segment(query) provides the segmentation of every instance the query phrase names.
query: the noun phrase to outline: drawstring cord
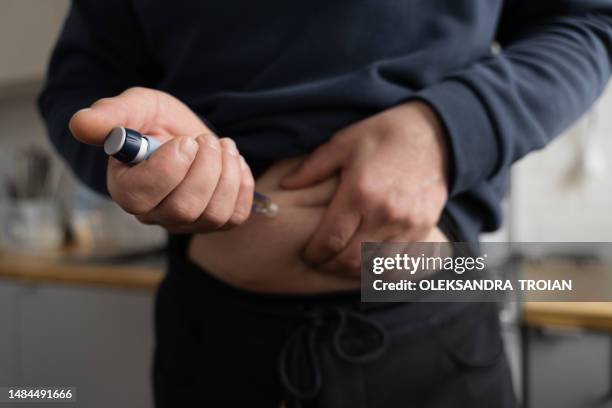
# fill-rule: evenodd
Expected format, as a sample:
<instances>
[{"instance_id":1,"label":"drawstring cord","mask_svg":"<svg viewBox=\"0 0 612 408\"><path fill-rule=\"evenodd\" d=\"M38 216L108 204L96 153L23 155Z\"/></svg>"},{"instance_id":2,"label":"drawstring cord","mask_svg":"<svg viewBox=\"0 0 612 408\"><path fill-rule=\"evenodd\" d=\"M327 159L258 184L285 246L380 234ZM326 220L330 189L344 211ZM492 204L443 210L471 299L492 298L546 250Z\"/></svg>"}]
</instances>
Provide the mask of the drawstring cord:
<instances>
[{"instance_id":1,"label":"drawstring cord","mask_svg":"<svg viewBox=\"0 0 612 408\"><path fill-rule=\"evenodd\" d=\"M318 395L322 386L322 376L316 340L324 327L331 327L333 332L331 342L334 351L340 358L349 363L360 364L371 361L379 357L386 351L388 344L388 336L386 330L378 323L357 312L337 307L330 309L314 309L305 314L306 321L296 329L287 340L282 349L279 358L279 372L281 381L290 396L298 400L312 399ZM355 328L359 325L365 330L365 334L375 334L378 340L374 346L361 352L354 353L347 351L343 343L343 337L349 328ZM294 373L307 372L310 377L304 384L303 377L295 378ZM303 365L308 365L305 371ZM306 364L301 365L300 361Z\"/></svg>"}]
</instances>

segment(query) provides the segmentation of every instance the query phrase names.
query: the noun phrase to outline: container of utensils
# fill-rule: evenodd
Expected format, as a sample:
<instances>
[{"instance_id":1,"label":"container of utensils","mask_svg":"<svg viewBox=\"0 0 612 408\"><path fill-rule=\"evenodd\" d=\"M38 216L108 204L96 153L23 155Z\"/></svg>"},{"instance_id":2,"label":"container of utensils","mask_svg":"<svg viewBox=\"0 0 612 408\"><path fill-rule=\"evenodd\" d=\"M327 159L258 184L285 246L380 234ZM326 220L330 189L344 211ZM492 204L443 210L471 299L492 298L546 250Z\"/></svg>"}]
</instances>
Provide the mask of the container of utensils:
<instances>
[{"instance_id":1,"label":"container of utensils","mask_svg":"<svg viewBox=\"0 0 612 408\"><path fill-rule=\"evenodd\" d=\"M4 169L2 189L0 196L0 249L4 251L15 251L24 252L53 250L58 248L63 244L65 235L58 201L53 187L52 168L51 159L48 152L34 145L17 150L11 157L4 157Z\"/></svg>"}]
</instances>

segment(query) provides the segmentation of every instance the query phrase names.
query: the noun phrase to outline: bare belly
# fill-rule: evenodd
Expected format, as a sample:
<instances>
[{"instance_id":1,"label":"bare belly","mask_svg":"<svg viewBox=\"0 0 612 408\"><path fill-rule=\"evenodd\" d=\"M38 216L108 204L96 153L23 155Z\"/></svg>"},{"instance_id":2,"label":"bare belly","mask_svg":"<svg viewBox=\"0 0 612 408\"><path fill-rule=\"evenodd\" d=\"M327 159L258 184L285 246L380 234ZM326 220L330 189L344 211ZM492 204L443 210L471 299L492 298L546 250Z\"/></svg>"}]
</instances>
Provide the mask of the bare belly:
<instances>
[{"instance_id":1,"label":"bare belly","mask_svg":"<svg viewBox=\"0 0 612 408\"><path fill-rule=\"evenodd\" d=\"M267 195L280 207L279 213L273 218L254 214L241 226L225 231L195 235L189 245L189 257L197 265L219 279L234 286L251 291L266 293L320 293L354 289L358 288L360 283L359 276L348 277L333 274L328 271L318 270L306 264L302 259L302 252L318 225L337 188L338 178L333 178L306 189L284 190L279 187L280 180L300 163L301 159L289 159L277 163L256 180L256 190ZM435 227L425 241L434 242L446 241L446 237Z\"/></svg>"},{"instance_id":2,"label":"bare belly","mask_svg":"<svg viewBox=\"0 0 612 408\"><path fill-rule=\"evenodd\" d=\"M283 176L291 171L300 162L299 158L278 162L259 178L256 183L256 190L267 195L279 206L279 213L273 218L254 214L242 225L231 230L197 235L192 239L189 249L190 259L214 276L232 285L252 291L277 293L316 293L359 288L359 277L347 278L316 270L302 261L301 254L306 244L316 228L337 186L337 179L332 179L310 188L290 191L281 189L279 183Z\"/></svg>"}]
</instances>

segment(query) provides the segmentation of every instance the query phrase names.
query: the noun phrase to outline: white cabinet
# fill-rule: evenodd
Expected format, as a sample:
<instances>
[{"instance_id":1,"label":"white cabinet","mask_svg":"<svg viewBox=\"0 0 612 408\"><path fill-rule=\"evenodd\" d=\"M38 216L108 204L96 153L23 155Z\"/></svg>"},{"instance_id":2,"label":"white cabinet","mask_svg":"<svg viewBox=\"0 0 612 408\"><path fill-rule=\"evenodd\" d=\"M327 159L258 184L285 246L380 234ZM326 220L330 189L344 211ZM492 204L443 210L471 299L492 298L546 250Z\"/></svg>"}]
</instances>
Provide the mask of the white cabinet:
<instances>
[{"instance_id":1,"label":"white cabinet","mask_svg":"<svg viewBox=\"0 0 612 408\"><path fill-rule=\"evenodd\" d=\"M111 406L139 408L152 407L151 384L151 360L153 345L153 293L45 284L17 284L8 280L0 280L0 381L0 385L44 385L72 386L77 388L77 404L81 406L106 408Z\"/></svg>"},{"instance_id":2,"label":"white cabinet","mask_svg":"<svg viewBox=\"0 0 612 408\"><path fill-rule=\"evenodd\" d=\"M21 289L20 285L9 282L0 281L0 386L9 386L14 383L21 373L17 356L19 351L19 336L18 332L19 328L19 309L19 293Z\"/></svg>"}]
</instances>

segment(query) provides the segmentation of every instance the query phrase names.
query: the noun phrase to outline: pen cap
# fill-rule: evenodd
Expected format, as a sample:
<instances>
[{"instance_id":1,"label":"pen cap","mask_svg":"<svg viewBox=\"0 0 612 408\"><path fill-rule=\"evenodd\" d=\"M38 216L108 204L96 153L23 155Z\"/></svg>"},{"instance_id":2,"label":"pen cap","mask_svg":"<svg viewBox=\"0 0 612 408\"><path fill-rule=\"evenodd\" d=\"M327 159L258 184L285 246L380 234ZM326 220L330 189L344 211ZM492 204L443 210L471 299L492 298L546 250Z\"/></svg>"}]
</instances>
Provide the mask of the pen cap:
<instances>
[{"instance_id":1,"label":"pen cap","mask_svg":"<svg viewBox=\"0 0 612 408\"><path fill-rule=\"evenodd\" d=\"M125 163L133 163L138 162L144 159L144 155L148 152L149 141L142 136L139 132L125 127L114 127L105 140L104 147L105 153Z\"/></svg>"}]
</instances>

